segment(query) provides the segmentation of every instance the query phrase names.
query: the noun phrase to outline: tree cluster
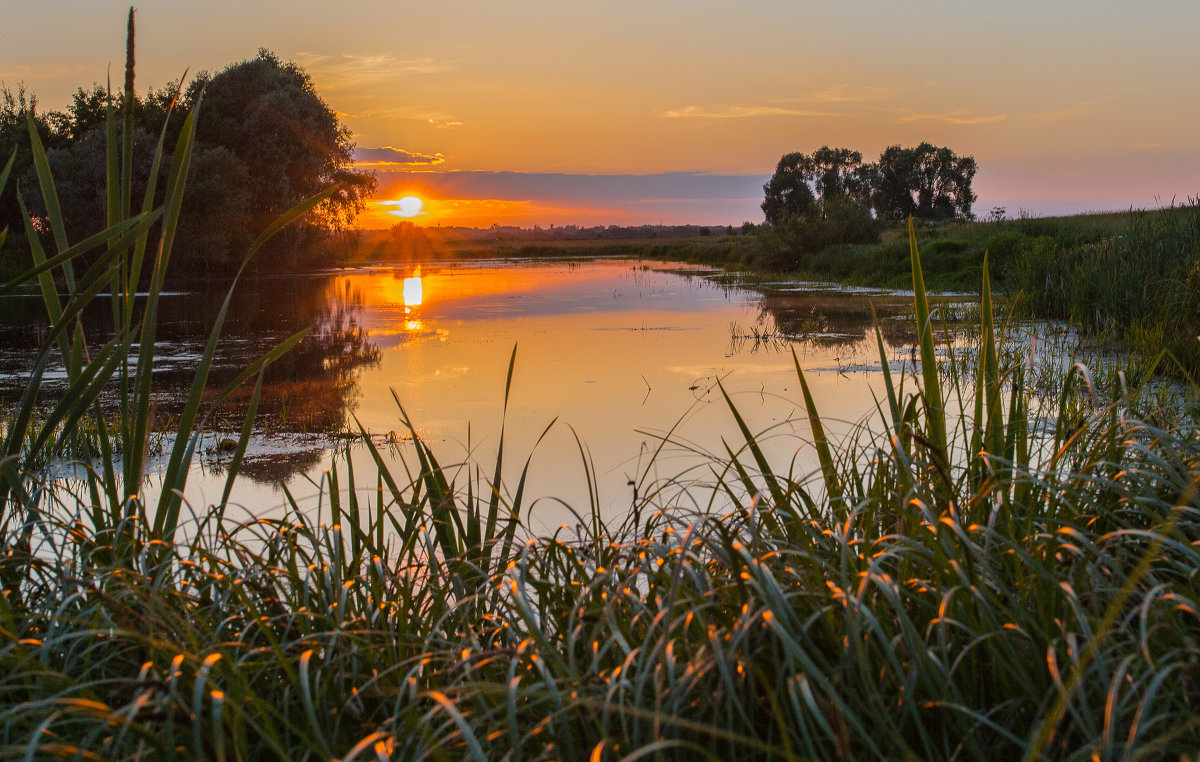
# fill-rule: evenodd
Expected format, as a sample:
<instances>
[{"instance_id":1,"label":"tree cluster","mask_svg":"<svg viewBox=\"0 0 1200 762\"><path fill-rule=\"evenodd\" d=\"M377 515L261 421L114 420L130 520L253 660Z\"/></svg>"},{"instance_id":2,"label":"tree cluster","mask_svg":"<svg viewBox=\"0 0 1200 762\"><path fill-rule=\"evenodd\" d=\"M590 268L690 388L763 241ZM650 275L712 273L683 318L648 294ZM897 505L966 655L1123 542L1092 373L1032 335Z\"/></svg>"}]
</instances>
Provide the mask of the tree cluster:
<instances>
[{"instance_id":1,"label":"tree cluster","mask_svg":"<svg viewBox=\"0 0 1200 762\"><path fill-rule=\"evenodd\" d=\"M852 208L880 219L902 219L909 216L928 219L972 217L971 205L977 199L970 187L977 168L973 156L960 157L948 148L924 142L915 147L891 146L884 150L876 163L864 163L861 152L845 148L822 147L810 155L799 152L788 153L779 160L774 174L764 186L763 211L768 224L779 227L794 218L827 218L835 209L842 215Z\"/></svg>"},{"instance_id":2,"label":"tree cluster","mask_svg":"<svg viewBox=\"0 0 1200 762\"><path fill-rule=\"evenodd\" d=\"M317 93L309 75L294 63L282 61L270 51L260 50L255 58L230 65L216 74L201 72L184 87L183 80L132 98L135 198L145 193L158 140L165 132L164 151L171 151L189 113L196 109L195 142L172 266L194 272L221 272L237 265L255 237L282 212L338 182L341 188L301 221L276 235L258 261L274 270L296 269L316 264L345 233L375 187L375 176L353 169L351 133ZM105 226L106 122L111 108L120 115L125 95L95 84L90 90L78 89L65 112L38 113L36 99L23 91L0 90L0 147L6 159L16 147L18 159L14 171L24 199L35 212L40 203L28 159L27 115L33 116L48 153L71 240L80 240ZM2 224L20 230L15 199L5 199ZM169 157L164 155L157 187L163 188Z\"/></svg>"}]
</instances>

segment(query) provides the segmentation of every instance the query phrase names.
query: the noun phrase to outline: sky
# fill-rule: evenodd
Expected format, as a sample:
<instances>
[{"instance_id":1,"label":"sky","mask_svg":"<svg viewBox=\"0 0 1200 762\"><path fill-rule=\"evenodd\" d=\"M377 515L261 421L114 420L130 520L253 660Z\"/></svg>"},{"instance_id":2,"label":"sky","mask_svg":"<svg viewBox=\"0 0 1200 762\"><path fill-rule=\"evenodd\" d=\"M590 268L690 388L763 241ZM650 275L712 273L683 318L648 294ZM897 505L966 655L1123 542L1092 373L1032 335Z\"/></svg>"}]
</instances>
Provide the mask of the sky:
<instances>
[{"instance_id":1,"label":"sky","mask_svg":"<svg viewBox=\"0 0 1200 762\"><path fill-rule=\"evenodd\" d=\"M762 221L761 189L782 154L830 145L857 149L870 161L889 145L931 142L977 158L976 214L1003 206L1009 216L1152 207L1200 195L1200 6L1198 0L996 0L814 1L607 0L445 0L386 4L361 0L214 0L205 3L153 0L137 6L138 90L252 57L263 47L306 68L321 95L352 131L362 165L378 173L379 191L359 222L365 227L388 227L417 208L403 196L422 199L411 220L423 225L737 224ZM126 4L101 0L43 0L6 4L0 35L0 82L32 89L44 109L64 108L75 88L122 77Z\"/></svg>"}]
</instances>

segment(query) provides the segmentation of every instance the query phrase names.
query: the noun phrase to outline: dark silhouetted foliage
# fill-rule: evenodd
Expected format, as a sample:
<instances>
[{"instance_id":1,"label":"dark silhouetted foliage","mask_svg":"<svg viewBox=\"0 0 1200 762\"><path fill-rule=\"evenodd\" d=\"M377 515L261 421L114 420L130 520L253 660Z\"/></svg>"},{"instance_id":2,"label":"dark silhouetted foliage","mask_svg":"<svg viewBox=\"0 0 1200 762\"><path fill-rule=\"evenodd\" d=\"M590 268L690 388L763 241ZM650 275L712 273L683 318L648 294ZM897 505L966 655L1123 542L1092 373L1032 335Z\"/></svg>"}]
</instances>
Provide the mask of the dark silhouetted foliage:
<instances>
[{"instance_id":1,"label":"dark silhouetted foliage","mask_svg":"<svg viewBox=\"0 0 1200 762\"><path fill-rule=\"evenodd\" d=\"M762 206L767 223L777 226L790 217L805 215L817 198L811 186L815 178L816 167L811 158L799 151L783 155L777 164L775 172L764 188L765 197Z\"/></svg>"},{"instance_id":2,"label":"dark silhouetted foliage","mask_svg":"<svg viewBox=\"0 0 1200 762\"><path fill-rule=\"evenodd\" d=\"M188 112L200 103L196 139L172 266L172 271L219 272L237 266L253 238L285 210L339 182L342 188L304 219L275 237L257 260L257 266L288 270L316 265L344 238L375 187L374 175L353 169L351 133L316 92L310 77L298 66L262 49L255 58L228 66L215 75L201 72L181 94L181 80L132 99L135 153L132 187L136 206L144 197L155 148L165 129L163 173ZM34 215L45 214L31 166L26 115L32 113L56 175L69 239L74 242L99 231L106 225L106 119L110 107L120 113L124 94L97 85L77 89L66 112L37 113L35 98L20 87L16 93L0 89L0 148L5 162L15 148L18 158L7 194L18 184ZM23 227L14 198L4 205L0 225L19 232ZM164 186L165 174L158 181L159 194Z\"/></svg>"},{"instance_id":3,"label":"dark silhouetted foliage","mask_svg":"<svg viewBox=\"0 0 1200 762\"><path fill-rule=\"evenodd\" d=\"M843 197L885 219L902 219L910 215L922 219L974 218L970 207L977 198L970 187L978 166L972 156L960 157L948 148L924 142L913 148L892 145L882 153L877 163L864 165L861 153L847 148L821 147L810 156L799 152L788 153L781 158L771 179L764 187L763 210L767 224L781 226L790 218L810 215L817 201Z\"/></svg>"},{"instance_id":4,"label":"dark silhouetted foliage","mask_svg":"<svg viewBox=\"0 0 1200 762\"><path fill-rule=\"evenodd\" d=\"M211 77L202 73L189 86L185 102L190 106L203 95L197 138L201 145L222 147L245 166L248 209L243 222L250 231L265 228L279 213L335 183L343 183L342 189L307 218L307 224L290 228L275 240L273 261L277 263L281 257L299 259L292 264L309 264L319 257L321 248L332 235L346 230L376 185L373 175L352 169L353 144L349 130L341 124L335 112L318 96L311 79L296 63L282 61L268 50L260 50L256 58L229 66Z\"/></svg>"},{"instance_id":5,"label":"dark silhouetted foliage","mask_svg":"<svg viewBox=\"0 0 1200 762\"><path fill-rule=\"evenodd\" d=\"M878 162L872 201L876 214L881 217L901 219L911 216L924 219L972 218L971 206L977 198L970 187L978 166L972 156L960 157L948 148L923 142L914 148L904 148L898 145L891 146L884 150Z\"/></svg>"}]
</instances>

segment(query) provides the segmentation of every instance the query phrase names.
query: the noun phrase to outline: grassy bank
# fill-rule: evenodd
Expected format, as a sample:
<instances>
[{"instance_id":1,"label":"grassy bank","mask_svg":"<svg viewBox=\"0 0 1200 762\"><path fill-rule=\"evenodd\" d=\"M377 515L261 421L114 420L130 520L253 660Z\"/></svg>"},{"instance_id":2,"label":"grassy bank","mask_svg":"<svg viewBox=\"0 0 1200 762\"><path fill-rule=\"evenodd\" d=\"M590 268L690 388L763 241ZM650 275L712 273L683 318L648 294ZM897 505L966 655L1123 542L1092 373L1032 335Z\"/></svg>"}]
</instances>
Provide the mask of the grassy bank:
<instances>
[{"instance_id":1,"label":"grassy bank","mask_svg":"<svg viewBox=\"0 0 1200 762\"><path fill-rule=\"evenodd\" d=\"M1196 378L1200 371L1200 232L1200 202L1156 210L981 222L948 222L915 227L930 289L977 293L986 252L997 290L1003 292L1018 314L1069 321L1098 343L1127 348L1153 359L1165 350L1164 372ZM797 253L767 230L756 237L668 243L643 247L642 255L730 268L782 273L799 278L905 289L912 288L907 234L900 225L884 228L877 243L833 246L816 252Z\"/></svg>"}]
</instances>

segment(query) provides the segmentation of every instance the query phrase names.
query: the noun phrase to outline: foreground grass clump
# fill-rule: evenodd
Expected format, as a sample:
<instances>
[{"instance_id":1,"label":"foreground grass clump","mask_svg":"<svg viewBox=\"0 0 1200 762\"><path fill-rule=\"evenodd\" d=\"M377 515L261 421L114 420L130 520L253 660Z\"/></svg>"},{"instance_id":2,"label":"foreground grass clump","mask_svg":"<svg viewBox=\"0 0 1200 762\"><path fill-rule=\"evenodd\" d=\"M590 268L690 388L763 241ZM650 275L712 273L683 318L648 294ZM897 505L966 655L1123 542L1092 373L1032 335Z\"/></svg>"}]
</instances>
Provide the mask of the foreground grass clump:
<instances>
[{"instance_id":1,"label":"foreground grass clump","mask_svg":"<svg viewBox=\"0 0 1200 762\"><path fill-rule=\"evenodd\" d=\"M0 734L6 755L71 756L80 748L99 758L387 758L621 758L637 749L683 760L694 756L810 759L1177 758L1200 742L1200 512L1196 495L1200 447L1194 432L1157 431L1100 408L1052 463L1029 469L991 456L978 474L915 467L925 457L884 446L866 474L853 472L860 450L831 463L842 497L828 501L789 479L747 473L758 497L745 493L738 478L721 479L710 498L731 507L722 515L642 509L644 520L518 541L489 493L456 496L426 449L420 479L393 492L385 483L373 505L332 499L325 513L238 526L211 515L195 524L192 540L164 543L138 513L99 533L86 524L86 498L31 519L37 539L29 555L7 554L0 631Z\"/></svg>"}]
</instances>

